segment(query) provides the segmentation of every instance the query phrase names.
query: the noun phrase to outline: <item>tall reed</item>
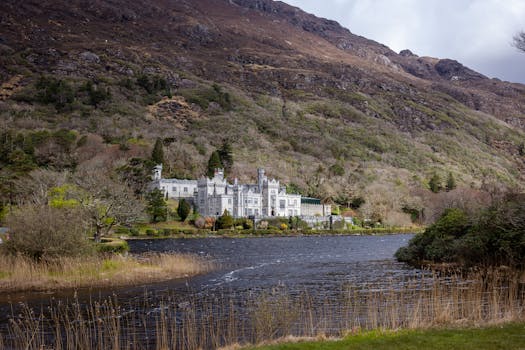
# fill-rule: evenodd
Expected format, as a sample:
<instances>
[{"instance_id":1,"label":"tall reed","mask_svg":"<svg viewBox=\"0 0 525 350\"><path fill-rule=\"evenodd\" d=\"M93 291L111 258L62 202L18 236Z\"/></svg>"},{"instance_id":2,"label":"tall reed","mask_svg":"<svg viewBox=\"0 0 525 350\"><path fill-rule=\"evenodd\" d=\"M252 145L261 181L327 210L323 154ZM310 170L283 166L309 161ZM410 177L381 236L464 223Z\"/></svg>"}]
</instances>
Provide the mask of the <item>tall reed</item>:
<instances>
[{"instance_id":1,"label":"tall reed","mask_svg":"<svg viewBox=\"0 0 525 350\"><path fill-rule=\"evenodd\" d=\"M187 300L173 294L154 302L146 294L143 300L120 303L116 297L90 302L86 304L55 302L45 309L35 310L24 306L13 312L11 320L1 332L0 347L34 349L50 348L62 349L213 349L234 344L256 344L289 336L302 337L339 336L370 329L420 328L454 324L465 325L478 325L525 320L525 288L518 272L493 270L476 272L467 276L457 275L441 276L437 273L403 282L391 281L386 285L346 286L332 297L315 296L307 292L298 293L279 287L261 294L236 295L224 294L199 297L195 294Z\"/></svg>"},{"instance_id":2,"label":"tall reed","mask_svg":"<svg viewBox=\"0 0 525 350\"><path fill-rule=\"evenodd\" d=\"M44 261L36 261L24 256L13 256L0 254L0 291L48 290L52 289L90 287L108 287L158 281L172 278L185 277L210 271L213 267L212 263L193 255L177 254L154 254L138 256L123 256L117 255L101 256L62 257Z\"/></svg>"}]
</instances>

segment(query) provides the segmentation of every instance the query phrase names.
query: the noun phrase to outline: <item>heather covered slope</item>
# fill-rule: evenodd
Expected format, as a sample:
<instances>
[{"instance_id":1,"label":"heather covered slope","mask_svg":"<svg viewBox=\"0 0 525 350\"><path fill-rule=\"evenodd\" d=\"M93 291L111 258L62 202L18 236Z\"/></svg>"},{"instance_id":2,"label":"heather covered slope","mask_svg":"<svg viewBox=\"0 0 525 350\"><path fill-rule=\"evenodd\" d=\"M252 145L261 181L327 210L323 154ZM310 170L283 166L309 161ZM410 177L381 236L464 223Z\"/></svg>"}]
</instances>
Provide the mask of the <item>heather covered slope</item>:
<instances>
[{"instance_id":1,"label":"heather covered slope","mask_svg":"<svg viewBox=\"0 0 525 350\"><path fill-rule=\"evenodd\" d=\"M283 3L264 0L126 1L121 0L81 1L4 1L0 5L0 112L2 129L12 132L0 159L5 179L21 175L32 167L117 167L132 157L147 157L156 136L165 140L169 174L194 178L204 173L208 155L226 139L232 140L235 162L232 174L246 180L255 175L255 167L266 167L268 173L300 188L305 193L322 197L390 192L398 209L436 173L443 177L452 172L460 184L476 187L489 180L521 188L525 183L524 133L525 127L525 86L486 78L453 60L419 57L406 50L399 55L383 45L350 33L335 22L315 17ZM75 130L66 143L52 132L62 129ZM49 130L46 137L35 136L35 130ZM24 148L29 158L13 152Z\"/></svg>"}]
</instances>

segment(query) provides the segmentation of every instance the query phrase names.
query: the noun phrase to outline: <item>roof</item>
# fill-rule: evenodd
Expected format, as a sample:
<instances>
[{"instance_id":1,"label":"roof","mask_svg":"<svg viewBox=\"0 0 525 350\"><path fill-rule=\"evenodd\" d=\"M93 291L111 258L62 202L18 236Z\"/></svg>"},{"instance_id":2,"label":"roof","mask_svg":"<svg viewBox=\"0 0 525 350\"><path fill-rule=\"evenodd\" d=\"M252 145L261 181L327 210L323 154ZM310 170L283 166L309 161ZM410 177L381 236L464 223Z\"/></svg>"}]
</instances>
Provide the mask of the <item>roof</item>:
<instances>
[{"instance_id":1,"label":"roof","mask_svg":"<svg viewBox=\"0 0 525 350\"><path fill-rule=\"evenodd\" d=\"M193 180L179 179L171 178L169 179L161 179L160 181L161 183L178 184L184 184L193 185L197 185L197 180Z\"/></svg>"},{"instance_id":2,"label":"roof","mask_svg":"<svg viewBox=\"0 0 525 350\"><path fill-rule=\"evenodd\" d=\"M301 197L301 204L315 204L319 205L321 204L321 200L317 198L309 197Z\"/></svg>"}]
</instances>

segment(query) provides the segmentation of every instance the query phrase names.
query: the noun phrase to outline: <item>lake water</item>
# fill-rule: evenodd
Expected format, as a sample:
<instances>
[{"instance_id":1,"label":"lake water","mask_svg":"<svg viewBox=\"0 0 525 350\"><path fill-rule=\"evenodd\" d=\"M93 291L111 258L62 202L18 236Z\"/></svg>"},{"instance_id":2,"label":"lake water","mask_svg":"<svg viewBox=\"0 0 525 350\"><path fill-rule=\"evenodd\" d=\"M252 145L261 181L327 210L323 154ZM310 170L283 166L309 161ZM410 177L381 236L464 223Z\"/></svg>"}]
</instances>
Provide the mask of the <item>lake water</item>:
<instances>
[{"instance_id":1,"label":"lake water","mask_svg":"<svg viewBox=\"0 0 525 350\"><path fill-rule=\"evenodd\" d=\"M393 255L398 248L407 244L413 234L377 236L319 236L248 238L236 239L226 238L138 240L129 242L132 255L148 252L171 252L195 254L216 262L218 268L211 273L186 279L180 279L145 285L112 289L68 291L52 294L15 294L8 297L12 303L0 302L0 329L5 328L12 312L11 306L23 301L38 310L45 310L50 303L56 304L60 300L70 302L74 299L81 305L109 297L118 298L124 312L128 315L135 315L128 322L136 333L136 324L155 323L163 312L173 306L170 318L178 318L176 327L186 327L179 323L188 309L203 321L197 322L191 327L222 327L215 324L235 313L239 328L248 329L239 339L256 341L254 321L249 319L260 295L272 297L283 295L292 297L285 307L289 307L296 302L302 303L306 295L313 310L319 305L333 305L334 310L331 319L340 314L341 295L344 290L396 289L425 273L395 261ZM148 329L138 336L146 344L154 338ZM206 313L212 314L215 319L208 324ZM148 315L137 323L136 315ZM333 329L342 328L344 324L334 323ZM212 349L208 338L201 342Z\"/></svg>"}]
</instances>

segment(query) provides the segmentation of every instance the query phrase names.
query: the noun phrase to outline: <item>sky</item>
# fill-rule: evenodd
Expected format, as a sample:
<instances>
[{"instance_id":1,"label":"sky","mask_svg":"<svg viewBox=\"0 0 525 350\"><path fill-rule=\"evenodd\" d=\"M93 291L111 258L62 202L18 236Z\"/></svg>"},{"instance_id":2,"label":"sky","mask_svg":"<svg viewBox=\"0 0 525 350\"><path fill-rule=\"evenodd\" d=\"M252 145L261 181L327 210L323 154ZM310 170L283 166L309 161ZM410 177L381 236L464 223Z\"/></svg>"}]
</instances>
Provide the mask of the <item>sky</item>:
<instances>
[{"instance_id":1,"label":"sky","mask_svg":"<svg viewBox=\"0 0 525 350\"><path fill-rule=\"evenodd\" d=\"M335 20L355 34L371 39L386 45L397 52L407 48L417 55L453 59L489 77L514 82L525 83L525 54L519 51L511 45L513 36L520 30L525 30L525 0L282 0L317 16Z\"/></svg>"}]
</instances>

